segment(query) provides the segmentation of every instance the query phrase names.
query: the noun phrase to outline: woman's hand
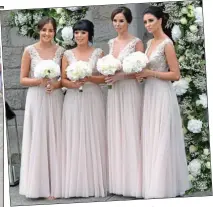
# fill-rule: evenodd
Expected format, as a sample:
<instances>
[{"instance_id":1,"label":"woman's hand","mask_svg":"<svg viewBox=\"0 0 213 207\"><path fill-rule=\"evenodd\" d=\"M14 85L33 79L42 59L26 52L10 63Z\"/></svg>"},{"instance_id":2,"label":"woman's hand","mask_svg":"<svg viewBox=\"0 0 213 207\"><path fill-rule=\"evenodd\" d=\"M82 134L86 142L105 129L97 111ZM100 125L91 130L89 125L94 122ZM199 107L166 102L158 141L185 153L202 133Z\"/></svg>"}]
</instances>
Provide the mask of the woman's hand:
<instances>
[{"instance_id":1,"label":"woman's hand","mask_svg":"<svg viewBox=\"0 0 213 207\"><path fill-rule=\"evenodd\" d=\"M136 78L139 82L142 81L142 80L147 78L148 77L152 76L152 72L154 72L149 69L143 69L143 71L135 74Z\"/></svg>"},{"instance_id":2,"label":"woman's hand","mask_svg":"<svg viewBox=\"0 0 213 207\"><path fill-rule=\"evenodd\" d=\"M38 85L45 87L47 87L48 83L49 85L50 79L46 78L41 78L40 80L40 84Z\"/></svg>"},{"instance_id":3,"label":"woman's hand","mask_svg":"<svg viewBox=\"0 0 213 207\"><path fill-rule=\"evenodd\" d=\"M112 84L116 82L116 81L123 80L125 78L125 74L121 72L118 72L114 75L110 75L105 77L105 82L108 84Z\"/></svg>"}]
</instances>

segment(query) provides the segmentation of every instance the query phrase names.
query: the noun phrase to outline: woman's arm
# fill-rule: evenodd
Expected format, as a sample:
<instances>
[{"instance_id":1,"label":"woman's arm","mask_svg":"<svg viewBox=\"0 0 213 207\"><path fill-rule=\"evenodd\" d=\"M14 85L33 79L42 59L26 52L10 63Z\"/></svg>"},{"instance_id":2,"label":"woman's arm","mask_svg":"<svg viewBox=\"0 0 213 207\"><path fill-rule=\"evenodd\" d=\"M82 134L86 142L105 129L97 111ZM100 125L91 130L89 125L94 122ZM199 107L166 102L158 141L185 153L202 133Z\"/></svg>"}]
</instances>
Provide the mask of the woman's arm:
<instances>
[{"instance_id":1,"label":"woman's arm","mask_svg":"<svg viewBox=\"0 0 213 207\"><path fill-rule=\"evenodd\" d=\"M179 64L176 55L174 47L171 43L170 43L165 46L165 52L166 60L168 64L170 71L167 72L155 71L147 69L145 69L140 73L137 76L136 74L137 78L138 79L146 77L153 77L164 80L176 81L180 79L180 73Z\"/></svg>"}]
</instances>

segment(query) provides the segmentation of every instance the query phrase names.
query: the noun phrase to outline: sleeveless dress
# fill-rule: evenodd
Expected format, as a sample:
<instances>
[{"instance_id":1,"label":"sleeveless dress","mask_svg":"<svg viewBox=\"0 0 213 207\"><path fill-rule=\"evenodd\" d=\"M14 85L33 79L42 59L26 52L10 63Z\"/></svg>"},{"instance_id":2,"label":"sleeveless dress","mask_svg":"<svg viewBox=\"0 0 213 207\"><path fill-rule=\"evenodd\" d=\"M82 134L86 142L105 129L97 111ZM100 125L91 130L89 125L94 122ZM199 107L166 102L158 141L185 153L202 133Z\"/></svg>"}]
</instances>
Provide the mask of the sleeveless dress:
<instances>
[{"instance_id":1,"label":"sleeveless dress","mask_svg":"<svg viewBox=\"0 0 213 207\"><path fill-rule=\"evenodd\" d=\"M61 89L55 89L51 94L47 94L43 86L36 86L28 88L26 99L24 121L22 145L22 155L20 175L20 194L30 198L49 197L49 196L60 197L61 193L61 186L60 161L61 129L62 110L63 100L63 94ZM25 48L31 56L31 62L30 77L34 77L34 68L42 59L33 44ZM63 48L59 46L53 59L57 64L61 65L61 60L64 50Z\"/></svg>"},{"instance_id":2,"label":"sleeveless dress","mask_svg":"<svg viewBox=\"0 0 213 207\"><path fill-rule=\"evenodd\" d=\"M149 78L144 81L142 123L142 132L141 136L142 142L142 156L143 180L142 178L143 194L143 198L162 198L175 197L181 195L190 188L190 184L188 180L188 173L186 155L185 150L184 137L182 129L182 122L180 114L179 107L175 91L173 89L171 81L156 79L158 78ZM164 51L166 44L173 44L169 38L167 38L162 42L160 43L150 56L148 68L152 70L165 72L169 70ZM147 44L146 54L151 44L151 39Z\"/></svg>"},{"instance_id":3,"label":"sleeveless dress","mask_svg":"<svg viewBox=\"0 0 213 207\"><path fill-rule=\"evenodd\" d=\"M75 197L87 197L91 196L100 197L105 197L107 192L107 154L105 116L105 106L103 94L99 85L90 82L86 82L83 87L83 92L79 92L79 89L67 89L64 101L63 110L63 116L62 127L64 143L63 150L63 165L62 169L63 179L63 186L62 193L64 198ZM96 48L93 52L88 61L92 66L94 75L98 74L96 67L96 63L102 52L101 48ZM64 54L69 62L69 65L77 61L71 49L64 52Z\"/></svg>"},{"instance_id":4,"label":"sleeveless dress","mask_svg":"<svg viewBox=\"0 0 213 207\"><path fill-rule=\"evenodd\" d=\"M124 195L122 196L141 197L142 192L141 181L142 172L141 171L141 156L140 139L141 117L141 106L142 102L141 97L141 87L137 80L131 79L126 79L115 82L112 86L112 89L108 89L107 108L107 134L108 142L109 176L109 192L115 194ZM125 57L134 52L135 52L135 47L138 41L142 41L138 38L135 38L129 42L120 53L118 57L119 60L123 61ZM116 39L111 39L109 42L109 53L113 55L114 40Z\"/></svg>"}]
</instances>

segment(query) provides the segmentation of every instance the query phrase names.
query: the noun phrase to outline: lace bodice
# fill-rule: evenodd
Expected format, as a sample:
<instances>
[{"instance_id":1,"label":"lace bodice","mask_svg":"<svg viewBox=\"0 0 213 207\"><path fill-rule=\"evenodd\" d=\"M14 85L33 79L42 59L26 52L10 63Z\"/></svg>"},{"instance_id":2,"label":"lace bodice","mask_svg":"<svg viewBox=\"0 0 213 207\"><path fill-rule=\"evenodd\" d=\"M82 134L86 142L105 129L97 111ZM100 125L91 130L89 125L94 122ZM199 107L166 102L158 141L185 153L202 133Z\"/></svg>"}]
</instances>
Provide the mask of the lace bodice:
<instances>
[{"instance_id":1,"label":"lace bodice","mask_svg":"<svg viewBox=\"0 0 213 207\"><path fill-rule=\"evenodd\" d=\"M130 54L136 51L135 50L135 49L137 42L142 41L138 38L136 37L128 43L127 44L121 51L118 56L118 58L122 63L124 59L124 58L128 56ZM109 45L109 54L113 54L114 47L114 43L115 39L111 39L111 41L110 39L108 43Z\"/></svg>"},{"instance_id":2,"label":"lace bodice","mask_svg":"<svg viewBox=\"0 0 213 207\"><path fill-rule=\"evenodd\" d=\"M87 62L89 62L89 65L90 63L93 70L93 74L99 73L98 72L96 66L97 62L101 55L103 51L102 49L98 48L96 48L92 53L90 57ZM68 61L69 65L70 65L75 62L78 61L75 56L72 50L68 50L66 51L65 51L64 55L65 55Z\"/></svg>"},{"instance_id":3,"label":"lace bodice","mask_svg":"<svg viewBox=\"0 0 213 207\"><path fill-rule=\"evenodd\" d=\"M40 57L40 56L34 45L29 45L31 46L28 46L24 49L29 53L31 58L30 77L34 77L34 69L39 62L43 60L45 60ZM59 46L58 47L53 58L51 59L61 66L61 59L63 54L65 50L63 47Z\"/></svg>"},{"instance_id":4,"label":"lace bodice","mask_svg":"<svg viewBox=\"0 0 213 207\"><path fill-rule=\"evenodd\" d=\"M172 40L168 38L167 38L161 42L152 52L150 55L149 59L149 63L147 67L152 70L159 71L168 71L169 69L168 63L167 63L164 51L166 44L170 43L173 44ZM147 48L145 52L147 54L148 51L151 45L152 39L147 42Z\"/></svg>"}]
</instances>

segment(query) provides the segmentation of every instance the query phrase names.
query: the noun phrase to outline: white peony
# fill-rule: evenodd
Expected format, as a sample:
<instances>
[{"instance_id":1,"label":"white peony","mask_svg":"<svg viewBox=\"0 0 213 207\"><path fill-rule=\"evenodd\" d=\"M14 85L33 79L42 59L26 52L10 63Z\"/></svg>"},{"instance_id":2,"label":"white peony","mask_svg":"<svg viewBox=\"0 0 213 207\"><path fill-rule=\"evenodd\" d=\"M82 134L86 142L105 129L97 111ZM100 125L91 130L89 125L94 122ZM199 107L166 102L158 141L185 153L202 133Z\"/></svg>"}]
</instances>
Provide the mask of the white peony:
<instances>
[{"instance_id":1,"label":"white peony","mask_svg":"<svg viewBox=\"0 0 213 207\"><path fill-rule=\"evenodd\" d=\"M183 78L178 81L175 81L173 84L174 89L177 95L180 96L186 93L186 92L189 87L189 82L185 79Z\"/></svg>"},{"instance_id":2,"label":"white peony","mask_svg":"<svg viewBox=\"0 0 213 207\"><path fill-rule=\"evenodd\" d=\"M187 19L184 17L183 16L180 20L181 24L186 25L187 23Z\"/></svg>"},{"instance_id":3,"label":"white peony","mask_svg":"<svg viewBox=\"0 0 213 207\"><path fill-rule=\"evenodd\" d=\"M199 159L195 159L191 161L188 166L189 171L193 177L195 177L200 174L201 170L201 161Z\"/></svg>"},{"instance_id":4,"label":"white peony","mask_svg":"<svg viewBox=\"0 0 213 207\"><path fill-rule=\"evenodd\" d=\"M110 75L114 75L116 71L120 70L122 66L121 61L115 58L110 54L108 55L107 55L103 57L98 59L97 64L97 69L101 74L106 76ZM112 85L109 84L108 87L110 90L112 87Z\"/></svg>"},{"instance_id":5,"label":"white peony","mask_svg":"<svg viewBox=\"0 0 213 207\"><path fill-rule=\"evenodd\" d=\"M73 39L72 41L73 37L73 30L71 26L69 27L64 27L61 32L63 40L64 40L64 44L67 45L72 45Z\"/></svg>"},{"instance_id":6,"label":"white peony","mask_svg":"<svg viewBox=\"0 0 213 207\"><path fill-rule=\"evenodd\" d=\"M66 68L66 72L68 79L73 80L71 81L75 81L85 78L87 76L91 76L92 72L92 69L89 63L84 61L78 61L74 63L73 63Z\"/></svg>"},{"instance_id":7,"label":"white peony","mask_svg":"<svg viewBox=\"0 0 213 207\"><path fill-rule=\"evenodd\" d=\"M66 74L68 79L75 82L76 81L92 75L92 68L90 64L88 62L84 61L75 61L77 62L73 63L66 68ZM83 91L83 87L81 86L79 89L80 93L81 92Z\"/></svg>"},{"instance_id":8,"label":"white peony","mask_svg":"<svg viewBox=\"0 0 213 207\"><path fill-rule=\"evenodd\" d=\"M198 31L198 29L196 25L191 25L189 28L192 33L197 33Z\"/></svg>"},{"instance_id":9,"label":"white peony","mask_svg":"<svg viewBox=\"0 0 213 207\"><path fill-rule=\"evenodd\" d=\"M139 72L143 70L143 68L145 68L149 61L147 55L139 51L132 53L128 56L125 58L124 58L122 66L123 66L123 71L126 73L135 73Z\"/></svg>"},{"instance_id":10,"label":"white peony","mask_svg":"<svg viewBox=\"0 0 213 207\"><path fill-rule=\"evenodd\" d=\"M99 59L98 58L97 65L97 70L103 75L114 75L116 71L120 70L121 66L121 64L120 60L119 60L115 58L111 55L109 55L111 54L107 55Z\"/></svg>"},{"instance_id":11,"label":"white peony","mask_svg":"<svg viewBox=\"0 0 213 207\"><path fill-rule=\"evenodd\" d=\"M188 13L188 9L185 7L184 6L181 10L182 15L183 14L187 14Z\"/></svg>"},{"instance_id":12,"label":"white peony","mask_svg":"<svg viewBox=\"0 0 213 207\"><path fill-rule=\"evenodd\" d=\"M190 145L189 149L190 153L193 153L197 151L197 147L193 145Z\"/></svg>"},{"instance_id":13,"label":"white peony","mask_svg":"<svg viewBox=\"0 0 213 207\"><path fill-rule=\"evenodd\" d=\"M172 37L174 41L175 41L179 40L182 36L182 35L179 25L174 25L172 29Z\"/></svg>"},{"instance_id":14,"label":"white peony","mask_svg":"<svg viewBox=\"0 0 213 207\"><path fill-rule=\"evenodd\" d=\"M202 121L194 119L193 119L188 122L188 126L187 127L190 132L195 133L200 133L202 128Z\"/></svg>"},{"instance_id":15,"label":"white peony","mask_svg":"<svg viewBox=\"0 0 213 207\"><path fill-rule=\"evenodd\" d=\"M204 149L203 152L204 155L209 155L210 154L209 149Z\"/></svg>"},{"instance_id":16,"label":"white peony","mask_svg":"<svg viewBox=\"0 0 213 207\"><path fill-rule=\"evenodd\" d=\"M195 21L197 24L201 26L202 24L203 26L203 14L202 7L196 7L195 10L195 16L196 20Z\"/></svg>"},{"instance_id":17,"label":"white peony","mask_svg":"<svg viewBox=\"0 0 213 207\"><path fill-rule=\"evenodd\" d=\"M51 79L59 77L61 72L60 70L60 66L52 60L43 60L39 62L36 66L34 70L34 77L37 78L47 78Z\"/></svg>"},{"instance_id":18,"label":"white peony","mask_svg":"<svg viewBox=\"0 0 213 207\"><path fill-rule=\"evenodd\" d=\"M197 105L202 105L204 109L207 108L207 95L206 94L203 94L199 95L199 100L196 101L196 105L199 106Z\"/></svg>"},{"instance_id":19,"label":"white peony","mask_svg":"<svg viewBox=\"0 0 213 207\"><path fill-rule=\"evenodd\" d=\"M211 163L209 161L204 165L209 169L211 169Z\"/></svg>"}]
</instances>

